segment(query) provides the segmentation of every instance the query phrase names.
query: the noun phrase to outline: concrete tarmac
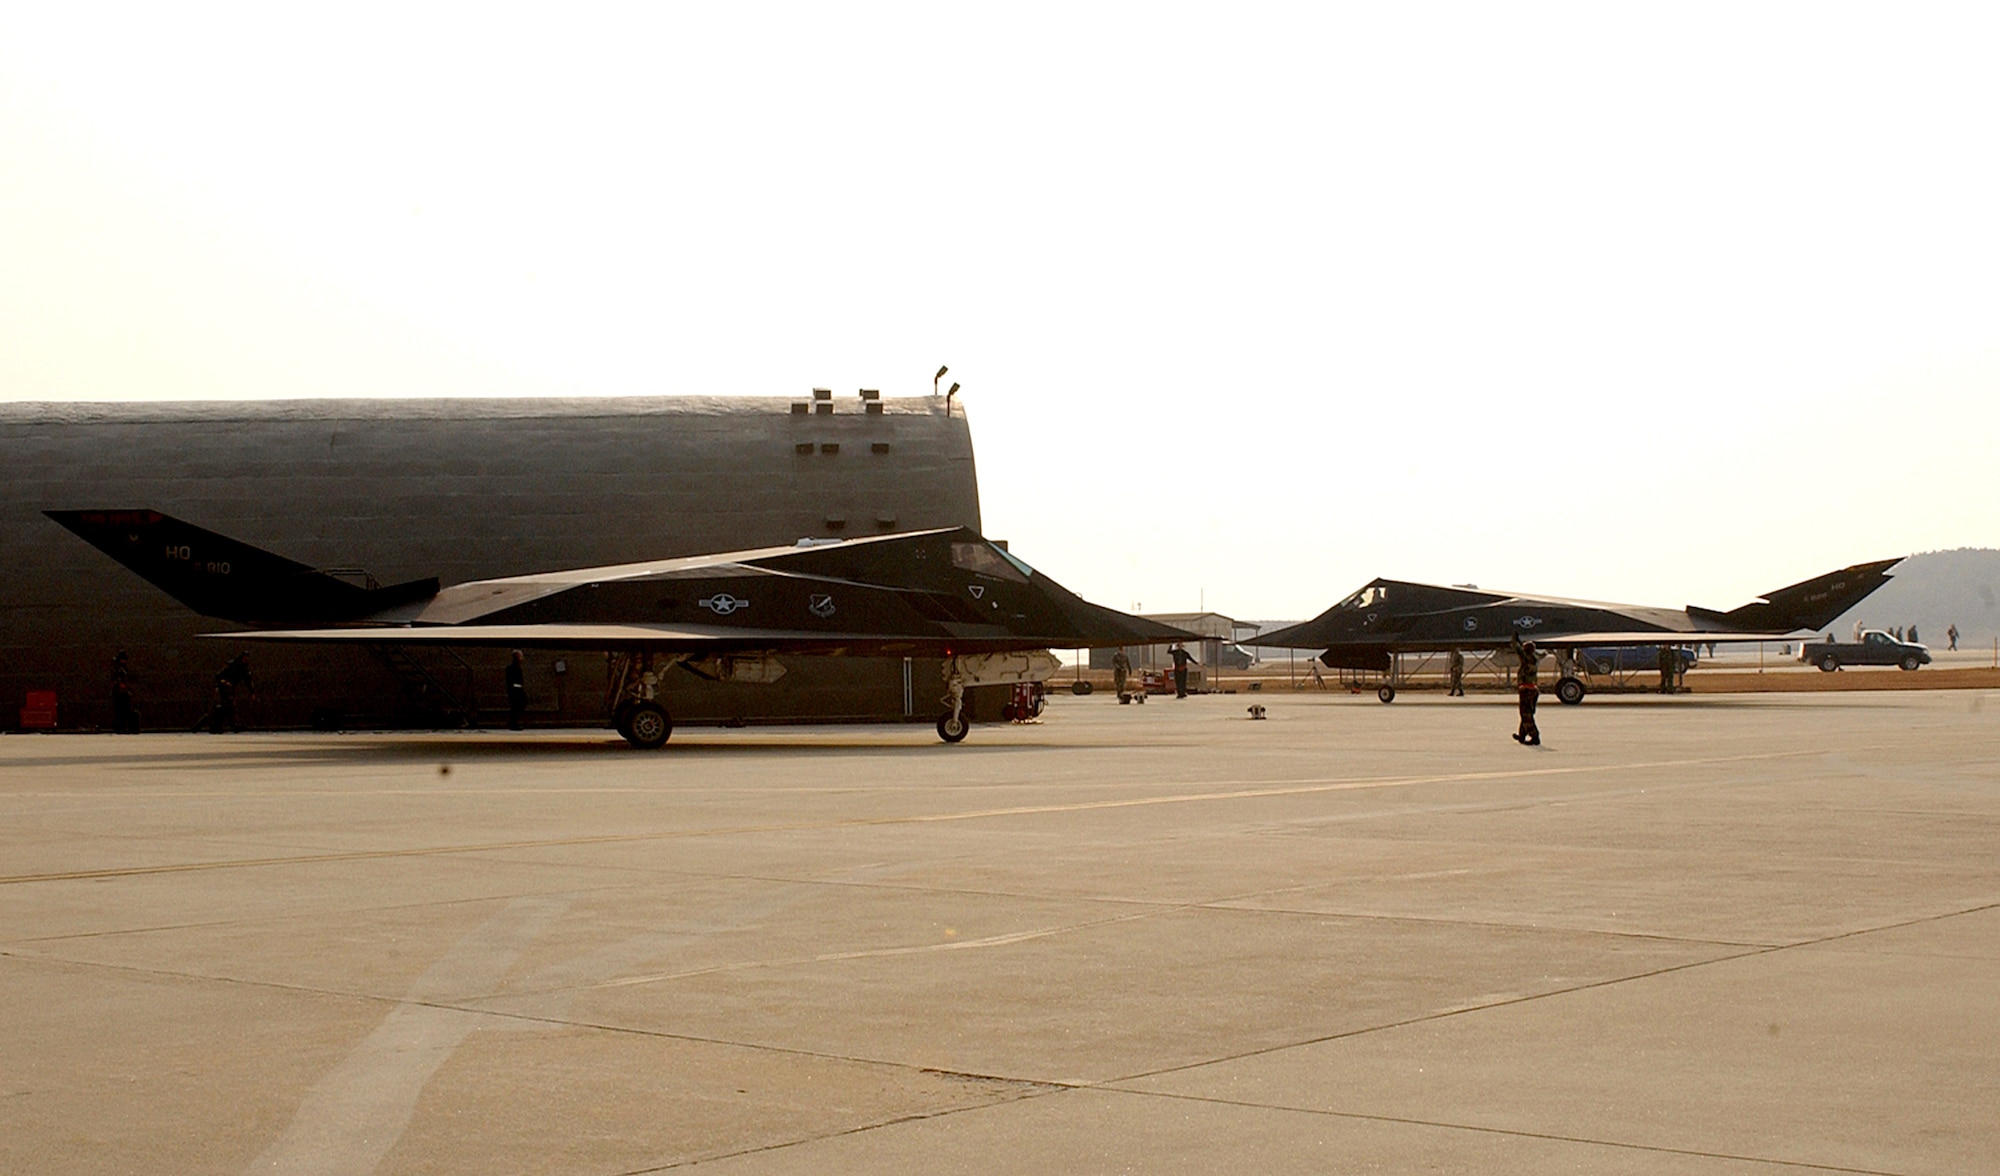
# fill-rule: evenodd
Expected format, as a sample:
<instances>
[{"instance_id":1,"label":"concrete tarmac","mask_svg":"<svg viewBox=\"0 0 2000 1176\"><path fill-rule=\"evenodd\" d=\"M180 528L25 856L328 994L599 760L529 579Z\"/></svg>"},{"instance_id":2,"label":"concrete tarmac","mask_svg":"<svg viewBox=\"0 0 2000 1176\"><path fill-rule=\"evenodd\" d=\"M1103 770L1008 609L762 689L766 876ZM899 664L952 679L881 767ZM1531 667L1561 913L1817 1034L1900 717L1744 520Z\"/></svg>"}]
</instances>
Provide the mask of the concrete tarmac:
<instances>
[{"instance_id":1,"label":"concrete tarmac","mask_svg":"<svg viewBox=\"0 0 2000 1176\"><path fill-rule=\"evenodd\" d=\"M28 1173L628 1173L1243 1172L1970 1173L2000 1164L2000 692L1618 698L1543 708L1545 749L1517 747L1508 699L1271 694L1117 703L1059 695L1040 725L983 727L952 748L921 727L685 730L661 753L632 752L608 732L0 738L0 1171Z\"/></svg>"}]
</instances>

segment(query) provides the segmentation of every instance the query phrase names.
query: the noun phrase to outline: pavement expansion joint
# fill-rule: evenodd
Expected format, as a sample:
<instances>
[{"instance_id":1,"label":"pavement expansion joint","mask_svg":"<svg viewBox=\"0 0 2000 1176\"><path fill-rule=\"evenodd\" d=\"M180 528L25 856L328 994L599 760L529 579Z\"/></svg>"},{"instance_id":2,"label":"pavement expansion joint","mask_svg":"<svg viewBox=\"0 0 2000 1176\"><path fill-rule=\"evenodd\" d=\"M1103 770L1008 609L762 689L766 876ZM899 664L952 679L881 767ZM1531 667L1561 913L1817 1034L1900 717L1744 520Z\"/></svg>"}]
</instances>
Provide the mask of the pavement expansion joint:
<instances>
[{"instance_id":1,"label":"pavement expansion joint","mask_svg":"<svg viewBox=\"0 0 2000 1176\"><path fill-rule=\"evenodd\" d=\"M1105 1081L1104 1086L1196 1070L1211 1066L1399 1029L1626 984L1741 959L1752 958L1787 948L1774 947L1732 953L1703 960L1690 961L1626 975L1600 979L1502 999L1452 1007L1423 1014L1213 1057L1207 1059L1138 1072Z\"/></svg>"},{"instance_id":2,"label":"pavement expansion joint","mask_svg":"<svg viewBox=\"0 0 2000 1176\"><path fill-rule=\"evenodd\" d=\"M1019 1098L1084 1088L1077 1084L950 1070L864 1055L773 1044L709 1035L679 1032L545 1014L489 1009L461 1002L390 1000L386 1003L420 1006L451 1012L463 1012L501 1020L557 1028L581 1029L611 1034L731 1048L757 1053L838 1062L900 1072L948 1077L963 1081L999 1085L1020 1091Z\"/></svg>"},{"instance_id":3,"label":"pavement expansion joint","mask_svg":"<svg viewBox=\"0 0 2000 1176\"><path fill-rule=\"evenodd\" d=\"M1397 924L1490 930L1531 934L1557 934L1580 937L1733 949L1748 949L1752 952L1794 946L1790 943L1683 936L1655 932L1614 930L1585 927L1557 926L1535 923L1440 917L1413 914L1334 910L1321 908L1249 907L1228 904L1242 902L1241 897L1190 904L1196 908L1243 914L1266 914L1348 920L1380 924ZM1254 898L1265 896L1253 894L1243 897Z\"/></svg>"},{"instance_id":4,"label":"pavement expansion joint","mask_svg":"<svg viewBox=\"0 0 2000 1176\"><path fill-rule=\"evenodd\" d=\"M176 923L111 928L51 935L9 937L3 942L20 945L101 939L179 931L280 924L310 917L296 914L261 914L250 917L237 917ZM432 909L445 909L499 903L543 895L545 890L488 894L459 898L428 898L416 901L346 907L346 914L365 915ZM568 886L561 893L567 895L616 893L629 889L629 884L620 882L589 886Z\"/></svg>"},{"instance_id":5,"label":"pavement expansion joint","mask_svg":"<svg viewBox=\"0 0 2000 1176\"><path fill-rule=\"evenodd\" d=\"M950 1071L919 1069L920 1073L988 1084L1002 1084L1019 1090L1010 1097L996 1098L979 1103L916 1112L792 1139L677 1161L667 1164L623 1171L616 1176L641 1176L724 1160L776 1152L841 1138L847 1138L901 1125L938 1120L967 1113L1062 1093L1079 1088L1062 1084L961 1074Z\"/></svg>"},{"instance_id":6,"label":"pavement expansion joint","mask_svg":"<svg viewBox=\"0 0 2000 1176\"><path fill-rule=\"evenodd\" d=\"M1143 1098L1156 1098L1224 1106L1457 1131L1687 1157L1764 1165L1808 1171L1842 1173L1854 1176L1911 1176L1901 1171L1825 1164L1765 1156L1758 1156L1573 1135L1353 1111L1256 1102L1174 1092L1132 1090L1112 1085L1099 1085L1096 1089Z\"/></svg>"},{"instance_id":7,"label":"pavement expansion joint","mask_svg":"<svg viewBox=\"0 0 2000 1176\"><path fill-rule=\"evenodd\" d=\"M1819 946L1868 935L1910 927L1915 927L1946 920L2000 909L2000 901L1982 903L1960 909L1936 913L1833 934L1813 939L1777 945L1771 950L1787 950L1802 947Z\"/></svg>"}]
</instances>

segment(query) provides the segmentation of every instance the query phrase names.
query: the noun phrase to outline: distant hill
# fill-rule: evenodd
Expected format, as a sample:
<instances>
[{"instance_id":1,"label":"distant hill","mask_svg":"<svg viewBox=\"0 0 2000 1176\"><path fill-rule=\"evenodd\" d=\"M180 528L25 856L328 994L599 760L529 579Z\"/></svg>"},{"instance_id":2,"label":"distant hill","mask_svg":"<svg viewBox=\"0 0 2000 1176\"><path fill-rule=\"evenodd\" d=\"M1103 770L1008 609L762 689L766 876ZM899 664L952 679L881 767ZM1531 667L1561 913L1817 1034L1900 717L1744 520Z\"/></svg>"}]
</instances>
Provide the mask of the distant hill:
<instances>
[{"instance_id":1,"label":"distant hill","mask_svg":"<svg viewBox=\"0 0 2000 1176\"><path fill-rule=\"evenodd\" d=\"M1841 641L1847 639L1857 618L1870 628L1916 625L1923 642L1941 650L1946 645L1945 630L1954 623L1960 631L1960 648L1989 646L2000 632L2000 549L1963 548L1912 555L1895 569L1891 581L1829 627Z\"/></svg>"}]
</instances>

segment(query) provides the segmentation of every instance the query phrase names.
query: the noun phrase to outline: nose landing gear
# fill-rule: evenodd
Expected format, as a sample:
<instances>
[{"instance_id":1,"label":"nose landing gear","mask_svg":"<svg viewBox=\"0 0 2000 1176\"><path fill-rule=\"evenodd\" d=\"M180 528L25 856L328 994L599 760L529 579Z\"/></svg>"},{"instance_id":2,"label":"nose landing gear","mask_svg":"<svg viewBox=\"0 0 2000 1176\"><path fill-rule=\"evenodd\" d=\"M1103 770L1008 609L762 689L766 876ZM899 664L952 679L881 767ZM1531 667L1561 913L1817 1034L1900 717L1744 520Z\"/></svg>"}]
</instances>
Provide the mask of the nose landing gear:
<instances>
[{"instance_id":1,"label":"nose landing gear","mask_svg":"<svg viewBox=\"0 0 2000 1176\"><path fill-rule=\"evenodd\" d=\"M667 710L656 699L657 675L653 667L652 654L614 654L611 669L612 727L635 748L650 750L663 746L672 734L672 722Z\"/></svg>"},{"instance_id":2,"label":"nose landing gear","mask_svg":"<svg viewBox=\"0 0 2000 1176\"><path fill-rule=\"evenodd\" d=\"M672 731L671 719L663 707L651 700L628 704L616 723L618 731L635 747L644 750L656 749L667 743Z\"/></svg>"},{"instance_id":3,"label":"nose landing gear","mask_svg":"<svg viewBox=\"0 0 2000 1176\"><path fill-rule=\"evenodd\" d=\"M938 734L945 742L955 744L962 741L969 731L970 721L965 712L965 689L977 685L1012 684L1017 687L1016 703L1009 704L1007 717L1016 721L1039 715L1045 692L1043 685L1061 667L1056 658L1046 651L1019 651L985 654L962 654L948 658L942 667L947 692L941 700L947 709L935 724ZM1019 687L1029 687L1023 700Z\"/></svg>"}]
</instances>

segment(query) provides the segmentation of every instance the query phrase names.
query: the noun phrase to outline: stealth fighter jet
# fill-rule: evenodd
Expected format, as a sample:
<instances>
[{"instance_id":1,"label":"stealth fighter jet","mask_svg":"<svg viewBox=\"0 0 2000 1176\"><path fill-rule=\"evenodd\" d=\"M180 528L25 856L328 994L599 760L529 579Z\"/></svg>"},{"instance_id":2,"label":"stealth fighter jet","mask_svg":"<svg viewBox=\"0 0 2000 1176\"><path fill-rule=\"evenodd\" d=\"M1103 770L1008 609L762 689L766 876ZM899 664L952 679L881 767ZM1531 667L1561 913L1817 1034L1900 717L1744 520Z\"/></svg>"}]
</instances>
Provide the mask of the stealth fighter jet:
<instances>
[{"instance_id":1,"label":"stealth fighter jet","mask_svg":"<svg viewBox=\"0 0 2000 1176\"><path fill-rule=\"evenodd\" d=\"M671 720L656 694L657 676L676 666L712 680L772 682L785 672L779 656L837 655L939 658L944 662L944 709L936 729L948 743L965 738L964 690L972 685L1045 681L1058 666L1049 649L1151 644L1198 639L1190 633L1088 603L969 528L943 529L472 581L443 588L436 578L385 586L354 582L151 510L45 511L50 517L201 615L262 627L230 636L271 641L397 645L461 645L605 651L614 655L613 726L637 747L658 747L671 735Z\"/></svg>"},{"instance_id":2,"label":"stealth fighter jet","mask_svg":"<svg viewBox=\"0 0 2000 1176\"><path fill-rule=\"evenodd\" d=\"M1762 598L1725 613L1693 606L1680 609L1601 603L1379 579L1373 581L1314 619L1255 637L1256 646L1322 649L1318 659L1327 666L1392 674L1377 692L1383 702L1393 701L1395 654L1502 648L1528 641L1561 655L1583 647L1651 646L1697 642L1723 643L1780 640L1802 630L1818 630L1887 582L1893 559L1856 565L1764 594ZM1567 705L1581 702L1586 692L1583 679L1567 673L1557 683L1558 698Z\"/></svg>"}]
</instances>

